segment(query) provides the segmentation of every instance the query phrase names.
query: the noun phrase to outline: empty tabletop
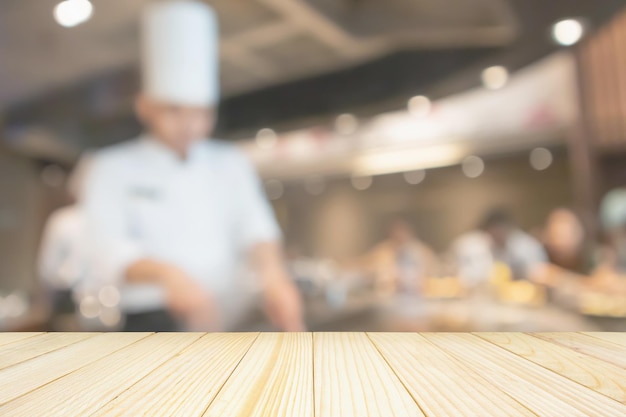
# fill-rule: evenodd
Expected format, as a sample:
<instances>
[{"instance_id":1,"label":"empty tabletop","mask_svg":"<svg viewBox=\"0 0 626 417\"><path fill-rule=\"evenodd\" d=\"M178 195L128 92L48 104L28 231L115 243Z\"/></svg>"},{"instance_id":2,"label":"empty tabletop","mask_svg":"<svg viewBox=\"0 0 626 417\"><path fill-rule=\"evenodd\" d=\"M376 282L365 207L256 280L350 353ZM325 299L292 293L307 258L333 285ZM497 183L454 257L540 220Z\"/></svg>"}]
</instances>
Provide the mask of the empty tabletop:
<instances>
[{"instance_id":1,"label":"empty tabletop","mask_svg":"<svg viewBox=\"0 0 626 417\"><path fill-rule=\"evenodd\" d=\"M626 334L613 333L223 333L0 333L0 416L296 416L300 417L403 416L626 416Z\"/></svg>"}]
</instances>

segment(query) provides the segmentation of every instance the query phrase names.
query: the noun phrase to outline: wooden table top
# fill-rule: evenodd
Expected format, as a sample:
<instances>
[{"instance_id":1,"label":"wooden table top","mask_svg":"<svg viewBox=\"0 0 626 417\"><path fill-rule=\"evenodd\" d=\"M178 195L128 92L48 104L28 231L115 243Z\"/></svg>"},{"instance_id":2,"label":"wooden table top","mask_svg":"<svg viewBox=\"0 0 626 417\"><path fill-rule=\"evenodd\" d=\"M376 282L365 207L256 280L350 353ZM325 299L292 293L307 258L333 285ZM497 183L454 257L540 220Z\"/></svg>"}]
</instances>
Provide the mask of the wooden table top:
<instances>
[{"instance_id":1,"label":"wooden table top","mask_svg":"<svg viewBox=\"0 0 626 417\"><path fill-rule=\"evenodd\" d=\"M467 334L421 333L241 333L219 334L189 333L0 333L0 416L266 416L359 416L605 416L609 417L626 416L626 333L481 333Z\"/></svg>"}]
</instances>

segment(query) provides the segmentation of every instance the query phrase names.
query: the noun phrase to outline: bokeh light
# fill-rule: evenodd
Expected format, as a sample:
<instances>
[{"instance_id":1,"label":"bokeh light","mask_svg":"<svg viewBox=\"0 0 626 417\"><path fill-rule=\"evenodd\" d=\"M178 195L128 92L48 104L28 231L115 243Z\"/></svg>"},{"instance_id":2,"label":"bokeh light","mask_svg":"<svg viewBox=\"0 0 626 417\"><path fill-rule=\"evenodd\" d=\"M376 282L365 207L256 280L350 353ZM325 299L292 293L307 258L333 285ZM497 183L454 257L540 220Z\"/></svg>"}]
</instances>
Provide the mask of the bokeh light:
<instances>
[{"instance_id":1,"label":"bokeh light","mask_svg":"<svg viewBox=\"0 0 626 417\"><path fill-rule=\"evenodd\" d=\"M469 156L463 160L462 166L462 170L465 175L469 178L477 178L482 175L485 169L485 165L483 160L479 157L475 156Z\"/></svg>"}]
</instances>

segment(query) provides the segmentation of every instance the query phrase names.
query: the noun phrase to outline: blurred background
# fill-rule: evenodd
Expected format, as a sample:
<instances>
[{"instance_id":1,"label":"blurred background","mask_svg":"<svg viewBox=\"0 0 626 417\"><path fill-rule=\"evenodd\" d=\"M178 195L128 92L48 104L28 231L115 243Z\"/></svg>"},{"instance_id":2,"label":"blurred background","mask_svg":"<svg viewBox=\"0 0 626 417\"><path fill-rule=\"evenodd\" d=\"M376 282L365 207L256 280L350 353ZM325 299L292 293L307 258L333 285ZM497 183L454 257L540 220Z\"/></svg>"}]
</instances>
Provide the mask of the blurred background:
<instances>
[{"instance_id":1,"label":"blurred background","mask_svg":"<svg viewBox=\"0 0 626 417\"><path fill-rule=\"evenodd\" d=\"M626 281L622 272L626 206L602 209L606 193L626 185L626 10L622 0L208 0L219 15L222 99L216 137L236 143L253 159L282 228L288 266L303 296L309 330L417 331L422 330L485 331L626 330ZM64 308L53 308L37 266L43 230L50 213L67 204L66 183L81 153L134 138L142 131L132 108L139 86L139 14L149 0L65 0L61 8L59 0L0 0L0 331L60 329L115 329L119 318L99 315L70 296ZM268 329L268 325L254 312L236 330ZM603 212L613 213L614 222L603 219Z\"/></svg>"}]
</instances>

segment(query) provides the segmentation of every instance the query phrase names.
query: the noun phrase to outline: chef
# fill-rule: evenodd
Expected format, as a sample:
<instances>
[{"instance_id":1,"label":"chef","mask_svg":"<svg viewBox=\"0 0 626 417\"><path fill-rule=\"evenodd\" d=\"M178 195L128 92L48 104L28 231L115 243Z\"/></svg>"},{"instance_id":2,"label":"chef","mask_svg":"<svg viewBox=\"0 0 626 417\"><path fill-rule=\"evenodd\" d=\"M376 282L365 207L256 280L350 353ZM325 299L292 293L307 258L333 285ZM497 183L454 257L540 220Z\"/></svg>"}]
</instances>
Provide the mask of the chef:
<instances>
[{"instance_id":1,"label":"chef","mask_svg":"<svg viewBox=\"0 0 626 417\"><path fill-rule=\"evenodd\" d=\"M214 128L218 99L218 25L213 11L206 4L189 0L155 2L146 10L142 20L143 64L143 88L136 101L136 114L145 127L145 133L137 139L99 151L95 156L85 187L85 206L89 232L88 240L93 260L91 280L101 286L113 286L119 289L121 308L126 317L125 331L169 331L182 330L205 331L229 329L247 301L244 278L252 275L258 284L266 314L276 328L286 331L300 331L304 329L299 295L284 267L280 231L253 168L247 159L231 145L208 138Z\"/></svg>"}]
</instances>

